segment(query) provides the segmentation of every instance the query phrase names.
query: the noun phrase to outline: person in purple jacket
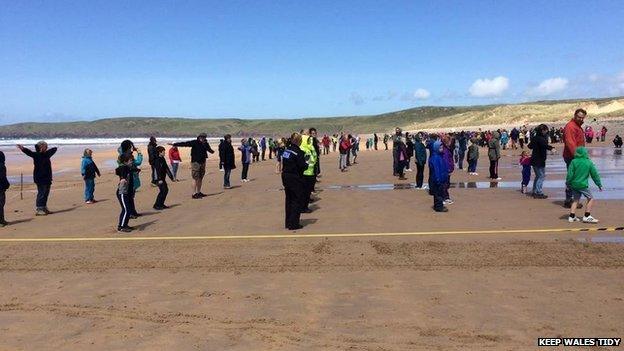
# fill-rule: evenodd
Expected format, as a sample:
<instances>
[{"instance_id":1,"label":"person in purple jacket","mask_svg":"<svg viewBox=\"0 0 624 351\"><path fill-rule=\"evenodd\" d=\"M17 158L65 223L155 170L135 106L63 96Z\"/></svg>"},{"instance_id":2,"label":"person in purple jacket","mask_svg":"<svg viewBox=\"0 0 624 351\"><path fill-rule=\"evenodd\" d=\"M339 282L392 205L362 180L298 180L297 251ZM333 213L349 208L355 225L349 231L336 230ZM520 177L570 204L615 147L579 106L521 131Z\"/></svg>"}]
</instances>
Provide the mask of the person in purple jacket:
<instances>
[{"instance_id":1,"label":"person in purple jacket","mask_svg":"<svg viewBox=\"0 0 624 351\"><path fill-rule=\"evenodd\" d=\"M447 133L442 138L443 150L442 155L443 160L447 163L448 177L446 183L444 183L442 187L444 198L444 205L449 205L453 203L453 201L450 197L449 192L451 175L454 170L454 164L453 153L451 143L451 139Z\"/></svg>"}]
</instances>

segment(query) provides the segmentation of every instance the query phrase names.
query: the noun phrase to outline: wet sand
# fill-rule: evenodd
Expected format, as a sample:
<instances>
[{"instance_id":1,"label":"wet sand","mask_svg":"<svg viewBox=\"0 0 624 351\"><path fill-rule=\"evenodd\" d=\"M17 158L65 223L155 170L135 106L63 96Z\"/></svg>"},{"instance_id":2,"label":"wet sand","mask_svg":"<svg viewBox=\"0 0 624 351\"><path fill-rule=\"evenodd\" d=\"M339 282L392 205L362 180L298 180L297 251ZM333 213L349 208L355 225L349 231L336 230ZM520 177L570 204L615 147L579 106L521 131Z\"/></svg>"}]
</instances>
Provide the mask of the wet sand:
<instances>
[{"instance_id":1,"label":"wet sand","mask_svg":"<svg viewBox=\"0 0 624 351\"><path fill-rule=\"evenodd\" d=\"M211 195L203 200L190 200L191 185L187 161L180 171L182 182L170 184L169 210L159 213L151 209L157 191L146 184L147 172L141 175L144 184L137 196L137 208L146 215L130 223L140 229L129 236L240 235L278 234L285 239L257 239L178 241L0 243L0 344L9 349L131 350L314 349L333 350L534 349L538 337L572 336L585 337L621 337L624 332L624 249L618 242L595 242L597 238L619 238L623 233L518 233L336 238L287 238L291 233L283 229L283 194L272 160L250 166L250 183L240 184L240 166L232 175L234 190L221 190L222 176L213 157L209 162L204 192ZM519 193L520 170L515 165L518 152L505 151L500 170L504 182L497 188L463 187L459 184L488 184L486 151L482 148L478 178L456 170L449 213L439 214L431 212L432 201L425 191L412 189L415 173L407 173L409 180L400 182L392 176L390 151L360 151L359 163L345 173L337 172L337 153L321 158L322 175L315 212L302 216L305 227L297 234L409 232L587 227L591 225L567 223L567 210L562 208L557 181L563 178L560 154L553 155L546 175L553 187L544 189L554 199L534 200ZM115 180L110 170L97 180L96 197L103 201L94 205L83 205L80 175L64 173L56 178L49 206L56 213L47 217L33 217L34 193L29 184L23 201L14 187L8 193L7 217L13 224L0 230L0 238L117 237L115 223L119 210L114 194ZM593 212L602 226L621 226L622 197L598 202ZM622 159L605 148L604 179L613 178L605 193L621 191ZM96 161L102 163L114 150L96 151ZM56 167L77 162L60 157L54 160ZM365 186L391 184L372 191Z\"/></svg>"}]
</instances>

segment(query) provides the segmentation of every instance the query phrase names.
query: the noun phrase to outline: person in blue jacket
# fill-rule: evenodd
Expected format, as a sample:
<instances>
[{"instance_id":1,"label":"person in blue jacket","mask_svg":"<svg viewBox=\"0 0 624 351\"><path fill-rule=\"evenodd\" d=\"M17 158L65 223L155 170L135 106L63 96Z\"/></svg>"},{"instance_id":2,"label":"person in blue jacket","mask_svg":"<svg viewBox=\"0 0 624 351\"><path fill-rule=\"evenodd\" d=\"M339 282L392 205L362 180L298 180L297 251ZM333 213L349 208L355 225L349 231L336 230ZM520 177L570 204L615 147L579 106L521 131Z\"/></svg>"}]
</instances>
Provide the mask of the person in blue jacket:
<instances>
[{"instance_id":1,"label":"person in blue jacket","mask_svg":"<svg viewBox=\"0 0 624 351\"><path fill-rule=\"evenodd\" d=\"M92 204L97 202L94 197L95 185L95 178L102 176L97 166L92 158L92 149L85 149L83 155L81 165L81 174L83 178L85 183L85 187L84 198L86 204Z\"/></svg>"},{"instance_id":2,"label":"person in blue jacket","mask_svg":"<svg viewBox=\"0 0 624 351\"><path fill-rule=\"evenodd\" d=\"M443 145L441 141L436 141L432 143L431 151L431 155L429 159L429 169L430 175L429 180L430 194L433 196L434 202L433 210L437 212L448 212L448 209L444 205L444 184L448 181L449 173L447 163L443 157Z\"/></svg>"}]
</instances>

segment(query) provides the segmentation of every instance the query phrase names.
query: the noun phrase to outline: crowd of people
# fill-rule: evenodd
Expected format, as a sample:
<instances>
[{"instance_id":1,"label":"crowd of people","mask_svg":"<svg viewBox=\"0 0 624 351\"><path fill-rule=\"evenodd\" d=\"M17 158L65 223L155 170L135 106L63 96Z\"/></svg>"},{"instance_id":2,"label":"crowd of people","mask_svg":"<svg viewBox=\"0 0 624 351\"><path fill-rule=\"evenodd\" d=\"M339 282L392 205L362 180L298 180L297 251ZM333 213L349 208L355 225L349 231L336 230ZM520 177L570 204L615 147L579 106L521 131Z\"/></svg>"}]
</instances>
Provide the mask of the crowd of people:
<instances>
[{"instance_id":1,"label":"crowd of people","mask_svg":"<svg viewBox=\"0 0 624 351\"><path fill-rule=\"evenodd\" d=\"M487 160L489 164L489 179L499 182L498 165L502 150L509 148L522 150L518 163L521 168L521 193L527 193L532 175L533 181L530 195L538 200L549 197L543 192L543 184L546 173L546 158L555 150L552 144L563 143L563 158L567 167L565 206L571 208L570 221L598 222L591 214L593 198L588 186L588 177L602 190L600 178L584 146L594 140L605 141L607 130L604 126L597 135L591 127L582 128L587 112L578 108L572 120L563 127L555 128L542 124L531 129L527 125L510 129L465 131L449 133L404 132L398 127L391 138L387 133L380 138L376 133L365 140L366 150L377 150L379 141L383 142L385 151L392 140L393 175L406 181L406 172L415 172L415 188L428 190L433 199L433 211L448 212L448 206L454 203L449 193L452 175L457 170L463 170L465 160L469 176L477 176L477 167L480 157L480 148L487 148ZM343 132L319 137L315 128L310 128L283 138L244 138L240 142L241 183L249 182L250 165L267 160L276 159L275 172L281 175L285 196L285 228L292 230L301 228L300 218L302 213L312 212L309 205L319 199L313 196L316 184L321 176L321 157L338 151L338 169L344 173L357 162L361 140L359 136ZM178 169L182 161L179 148L190 148L190 165L192 181L191 199L200 199L208 196L202 192L208 155L215 153L208 142L206 133L200 133L196 139L169 144L169 150L158 143L155 137L151 137L147 147L151 186L159 189L152 208L160 211L168 208L166 201L169 190L167 181L178 182ZM121 209L116 230L126 233L132 231L129 221L141 216L135 205L135 195L141 184L140 176L143 154L131 140L124 140L119 147L116 174L119 179L115 192ZM52 182L51 160L58 148L49 148L46 142L40 141L33 151L21 145L16 146L34 161L33 179L37 189L35 214L40 217L50 214L47 204ZM84 200L87 205L97 203L95 196L95 179L102 174L93 159L93 151L85 148L80 169L84 182ZM218 146L219 168L223 173L223 189L232 189L230 177L237 164L232 136L228 134L221 139ZM0 151L0 227L7 224L4 218L5 191L10 187L6 175L4 154ZM587 198L584 216L578 219L573 212L583 206L578 202L581 197ZM616 148L622 147L622 138L617 134L612 142ZM426 185L424 179L426 165L429 169Z\"/></svg>"}]
</instances>

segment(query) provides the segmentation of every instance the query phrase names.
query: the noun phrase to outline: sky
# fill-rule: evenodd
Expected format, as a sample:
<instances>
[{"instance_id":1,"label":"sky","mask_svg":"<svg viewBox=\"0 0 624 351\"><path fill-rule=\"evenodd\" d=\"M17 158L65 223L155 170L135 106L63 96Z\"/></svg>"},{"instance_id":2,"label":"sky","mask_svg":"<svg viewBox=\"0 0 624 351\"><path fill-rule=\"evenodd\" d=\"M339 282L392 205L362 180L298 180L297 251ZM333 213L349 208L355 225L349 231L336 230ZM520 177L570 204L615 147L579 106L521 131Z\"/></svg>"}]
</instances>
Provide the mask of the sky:
<instances>
[{"instance_id":1,"label":"sky","mask_svg":"<svg viewBox=\"0 0 624 351\"><path fill-rule=\"evenodd\" d=\"M122 1L106 0L56 1L0 0L0 124L28 121L68 121L124 116L157 116L211 118L286 118L377 114L419 106L473 105L582 97L624 96L624 1L551 0L545 1L442 1L320 1L234 1Z\"/></svg>"}]
</instances>

